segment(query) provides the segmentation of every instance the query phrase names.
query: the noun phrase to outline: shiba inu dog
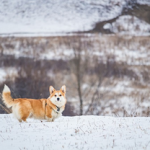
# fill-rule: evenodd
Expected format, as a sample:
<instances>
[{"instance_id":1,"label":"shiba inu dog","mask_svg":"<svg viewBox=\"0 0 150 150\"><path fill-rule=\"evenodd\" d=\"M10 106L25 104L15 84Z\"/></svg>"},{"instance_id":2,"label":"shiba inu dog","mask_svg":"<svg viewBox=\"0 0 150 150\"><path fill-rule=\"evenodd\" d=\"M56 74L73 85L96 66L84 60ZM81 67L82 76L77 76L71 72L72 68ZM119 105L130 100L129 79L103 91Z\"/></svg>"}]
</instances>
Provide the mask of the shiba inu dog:
<instances>
[{"instance_id":1,"label":"shiba inu dog","mask_svg":"<svg viewBox=\"0 0 150 150\"><path fill-rule=\"evenodd\" d=\"M28 117L32 117L36 119L42 119L40 120L46 119L46 120L51 122L55 120L57 118L61 116L62 116L62 112L64 111L66 102L66 87L65 85L61 87L62 88L58 91L57 91L51 86L49 87L50 95L47 99L35 99L21 98L13 99L11 95L11 92L8 86L6 85L5 85L2 93L2 97L3 101L8 108L12 107L12 111L14 115L20 122L25 121Z\"/></svg>"}]
</instances>

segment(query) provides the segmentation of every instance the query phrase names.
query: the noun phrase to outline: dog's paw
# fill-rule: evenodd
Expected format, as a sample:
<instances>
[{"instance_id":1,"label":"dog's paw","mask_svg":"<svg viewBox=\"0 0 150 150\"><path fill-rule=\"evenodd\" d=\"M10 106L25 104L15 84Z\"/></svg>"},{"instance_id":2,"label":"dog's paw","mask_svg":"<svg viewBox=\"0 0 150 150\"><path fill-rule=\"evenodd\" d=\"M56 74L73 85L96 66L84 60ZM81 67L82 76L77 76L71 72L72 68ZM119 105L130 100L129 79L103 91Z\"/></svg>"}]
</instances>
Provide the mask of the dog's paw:
<instances>
[{"instance_id":1,"label":"dog's paw","mask_svg":"<svg viewBox=\"0 0 150 150\"><path fill-rule=\"evenodd\" d=\"M48 122L53 122L53 119L51 118L47 118L49 117L46 118Z\"/></svg>"}]
</instances>

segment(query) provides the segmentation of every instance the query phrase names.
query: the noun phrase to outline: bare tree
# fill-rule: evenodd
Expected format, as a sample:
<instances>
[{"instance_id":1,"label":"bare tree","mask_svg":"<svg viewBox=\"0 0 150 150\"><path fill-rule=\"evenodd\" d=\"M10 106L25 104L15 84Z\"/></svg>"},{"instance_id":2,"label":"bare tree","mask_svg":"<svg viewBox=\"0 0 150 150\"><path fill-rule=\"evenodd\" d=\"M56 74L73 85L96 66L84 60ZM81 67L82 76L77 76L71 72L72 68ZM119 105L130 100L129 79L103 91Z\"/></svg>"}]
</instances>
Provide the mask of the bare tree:
<instances>
[{"instance_id":1,"label":"bare tree","mask_svg":"<svg viewBox=\"0 0 150 150\"><path fill-rule=\"evenodd\" d=\"M85 84L85 78L88 73L90 73L90 67L91 61L92 61L90 57L92 56L92 49L91 51L92 46L93 46L91 41L84 41L83 39L75 38L74 38L72 42L71 48L73 51L74 56L73 57L72 62L70 66L70 67L72 71L75 76L76 82L76 87L79 99L80 107L80 113L78 114L82 115L84 114L83 109L83 105L84 99L88 98L85 96L89 94L86 93L86 91L88 91L90 92L92 88L95 84L95 81L91 81L90 85L88 89L83 89L83 84Z\"/></svg>"},{"instance_id":2,"label":"bare tree","mask_svg":"<svg viewBox=\"0 0 150 150\"><path fill-rule=\"evenodd\" d=\"M80 115L84 114L83 113L83 101L82 97L81 84L82 84L81 81L82 83L81 79L82 81L81 74L81 51L80 53L79 49L74 49L74 61L73 59L75 66L75 70L74 71L77 82L77 88L80 104Z\"/></svg>"}]
</instances>

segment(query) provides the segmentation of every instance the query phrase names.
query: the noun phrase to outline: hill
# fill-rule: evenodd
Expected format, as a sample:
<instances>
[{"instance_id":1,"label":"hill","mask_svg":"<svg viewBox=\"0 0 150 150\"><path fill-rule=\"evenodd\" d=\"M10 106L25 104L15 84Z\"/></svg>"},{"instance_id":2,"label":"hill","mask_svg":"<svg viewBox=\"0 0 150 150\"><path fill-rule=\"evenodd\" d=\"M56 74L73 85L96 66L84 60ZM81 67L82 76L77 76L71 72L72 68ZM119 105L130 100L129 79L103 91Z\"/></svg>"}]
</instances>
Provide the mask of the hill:
<instances>
[{"instance_id":1,"label":"hill","mask_svg":"<svg viewBox=\"0 0 150 150\"><path fill-rule=\"evenodd\" d=\"M89 0L85 1L81 0L66 0L62 2L61 0L47 0L43 1L39 0L36 1L32 0L28 1L22 0L16 0L12 1L6 0L1 0L0 11L0 35L19 34L47 34L75 32L92 32L117 33L116 28L121 29L120 25L124 27L124 24L131 27L130 31L134 28L130 24L134 22L134 26L137 26L138 30L143 31L144 29L144 34L149 34L150 30L149 20L149 16L150 2L145 0L104 0L106 1ZM110 24L113 26L106 29L105 24ZM147 26L147 30L142 28L142 26ZM123 28L122 31L127 30ZM122 20L122 22L119 21Z\"/></svg>"}]
</instances>

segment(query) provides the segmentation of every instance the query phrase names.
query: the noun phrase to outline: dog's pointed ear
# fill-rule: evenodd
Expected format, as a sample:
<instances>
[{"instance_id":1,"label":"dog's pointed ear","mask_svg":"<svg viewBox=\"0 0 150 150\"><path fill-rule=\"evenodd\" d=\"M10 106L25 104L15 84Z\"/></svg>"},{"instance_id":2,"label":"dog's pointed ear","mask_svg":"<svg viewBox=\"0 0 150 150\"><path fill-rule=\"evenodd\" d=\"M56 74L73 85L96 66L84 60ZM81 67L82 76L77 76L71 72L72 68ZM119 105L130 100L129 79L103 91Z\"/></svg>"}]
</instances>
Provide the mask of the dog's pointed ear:
<instances>
[{"instance_id":1,"label":"dog's pointed ear","mask_svg":"<svg viewBox=\"0 0 150 150\"><path fill-rule=\"evenodd\" d=\"M66 91L66 86L64 84L61 88L61 90L65 95Z\"/></svg>"},{"instance_id":2,"label":"dog's pointed ear","mask_svg":"<svg viewBox=\"0 0 150 150\"><path fill-rule=\"evenodd\" d=\"M55 90L53 86L50 86L49 89L50 94L52 94Z\"/></svg>"}]
</instances>

